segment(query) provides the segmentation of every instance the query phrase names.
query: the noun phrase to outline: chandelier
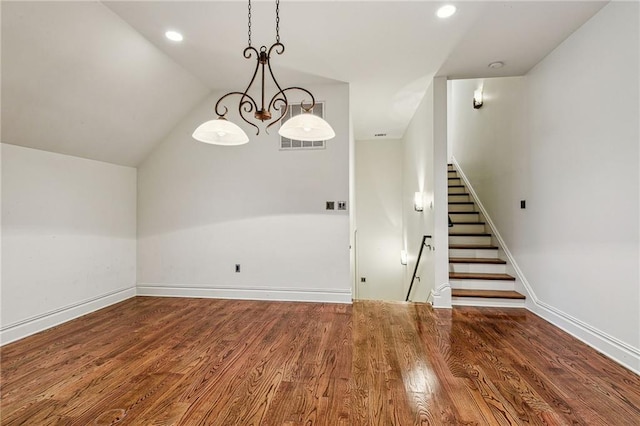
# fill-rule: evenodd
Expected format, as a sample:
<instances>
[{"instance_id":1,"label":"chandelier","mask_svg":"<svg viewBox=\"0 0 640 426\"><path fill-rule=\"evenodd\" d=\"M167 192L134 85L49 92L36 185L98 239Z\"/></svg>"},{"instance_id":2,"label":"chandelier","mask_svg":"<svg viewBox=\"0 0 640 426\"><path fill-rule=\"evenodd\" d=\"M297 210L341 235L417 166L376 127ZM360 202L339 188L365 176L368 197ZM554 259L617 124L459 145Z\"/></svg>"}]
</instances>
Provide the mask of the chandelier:
<instances>
[{"instance_id":1,"label":"chandelier","mask_svg":"<svg viewBox=\"0 0 640 426\"><path fill-rule=\"evenodd\" d=\"M218 118L204 123L197 127L192 136L196 140L207 143L221 145L240 145L248 142L250 137L237 125L226 119L228 109L222 102L228 98L234 96L239 96L238 111L241 119L256 129L256 135L260 134L260 128L250 118L253 112L253 118L262 122L267 121L266 132L269 128L283 119L290 108L286 92L298 90L310 96L310 103L301 102L301 114L292 117L283 123L278 132L281 136L289 139L305 141L316 141L327 140L335 137L335 132L326 121L311 113L316 103L313 94L307 89L300 87L288 87L283 89L275 77L271 65L270 60L273 53L282 54L286 47L280 42L279 27L279 0L276 0L276 41L268 48L263 45L259 50L252 46L251 33L251 0L248 0L248 46L244 50L243 55L247 60L254 56L257 62L249 84L243 92L233 91L222 96L215 105L215 112ZM260 73L261 93L260 104L248 93L255 81ZM267 101L265 94L265 80L267 72L277 89L276 93Z\"/></svg>"}]
</instances>

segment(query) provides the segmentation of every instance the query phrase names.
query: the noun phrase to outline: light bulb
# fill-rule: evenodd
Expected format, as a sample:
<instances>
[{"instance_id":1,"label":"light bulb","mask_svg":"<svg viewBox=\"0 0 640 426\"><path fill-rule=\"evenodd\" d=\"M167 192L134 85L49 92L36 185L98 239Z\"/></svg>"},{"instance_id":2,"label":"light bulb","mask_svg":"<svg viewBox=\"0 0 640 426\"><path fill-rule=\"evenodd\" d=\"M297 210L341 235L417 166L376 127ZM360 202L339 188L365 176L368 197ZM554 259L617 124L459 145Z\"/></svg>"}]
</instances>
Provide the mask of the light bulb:
<instances>
[{"instance_id":1,"label":"light bulb","mask_svg":"<svg viewBox=\"0 0 640 426\"><path fill-rule=\"evenodd\" d=\"M183 38L182 34L176 31L170 30L165 33L166 38L172 41L179 42L183 40Z\"/></svg>"},{"instance_id":2,"label":"light bulb","mask_svg":"<svg viewBox=\"0 0 640 426\"><path fill-rule=\"evenodd\" d=\"M436 15L440 18L447 18L453 15L456 11L456 7L452 5L445 5L438 9Z\"/></svg>"}]
</instances>

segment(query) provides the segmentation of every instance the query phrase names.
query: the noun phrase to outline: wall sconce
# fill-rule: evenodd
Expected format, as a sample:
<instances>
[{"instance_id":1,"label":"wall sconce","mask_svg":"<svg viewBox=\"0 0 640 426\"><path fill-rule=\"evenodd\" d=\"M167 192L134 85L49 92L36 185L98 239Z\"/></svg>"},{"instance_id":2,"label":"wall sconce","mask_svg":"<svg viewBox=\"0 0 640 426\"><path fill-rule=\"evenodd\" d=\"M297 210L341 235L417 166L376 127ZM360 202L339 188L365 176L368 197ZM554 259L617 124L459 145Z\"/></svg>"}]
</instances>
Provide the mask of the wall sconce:
<instances>
[{"instance_id":1,"label":"wall sconce","mask_svg":"<svg viewBox=\"0 0 640 426\"><path fill-rule=\"evenodd\" d=\"M424 193L422 192L415 192L414 197L414 207L415 211L423 212L424 208Z\"/></svg>"},{"instance_id":2,"label":"wall sconce","mask_svg":"<svg viewBox=\"0 0 640 426\"><path fill-rule=\"evenodd\" d=\"M401 264L403 265L407 265L407 251L405 250L401 250L400 256Z\"/></svg>"},{"instance_id":3,"label":"wall sconce","mask_svg":"<svg viewBox=\"0 0 640 426\"><path fill-rule=\"evenodd\" d=\"M481 88L474 91L473 100L473 108L476 109L480 109L483 105L483 93L482 88Z\"/></svg>"}]
</instances>

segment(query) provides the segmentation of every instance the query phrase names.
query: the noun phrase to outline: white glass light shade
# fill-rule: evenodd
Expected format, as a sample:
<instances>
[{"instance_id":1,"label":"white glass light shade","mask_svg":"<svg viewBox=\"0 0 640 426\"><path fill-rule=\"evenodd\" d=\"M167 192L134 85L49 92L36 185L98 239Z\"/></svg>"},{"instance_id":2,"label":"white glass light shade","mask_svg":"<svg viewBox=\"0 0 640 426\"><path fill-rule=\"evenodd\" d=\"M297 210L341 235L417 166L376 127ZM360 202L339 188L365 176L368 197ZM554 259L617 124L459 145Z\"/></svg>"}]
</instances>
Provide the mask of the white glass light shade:
<instances>
[{"instance_id":1,"label":"white glass light shade","mask_svg":"<svg viewBox=\"0 0 640 426\"><path fill-rule=\"evenodd\" d=\"M474 91L473 100L473 104L474 108L479 109L483 104L483 92L481 88Z\"/></svg>"},{"instance_id":2,"label":"white glass light shade","mask_svg":"<svg viewBox=\"0 0 640 426\"><path fill-rule=\"evenodd\" d=\"M218 145L241 145L247 143L249 139L245 132L240 127L224 118L220 117L217 119L208 121L200 125L194 132L192 136L195 139L201 142Z\"/></svg>"},{"instance_id":3,"label":"white glass light shade","mask_svg":"<svg viewBox=\"0 0 640 426\"><path fill-rule=\"evenodd\" d=\"M414 197L414 210L420 212L424 210L424 193L422 192L415 192Z\"/></svg>"},{"instance_id":4,"label":"white glass light shade","mask_svg":"<svg viewBox=\"0 0 640 426\"><path fill-rule=\"evenodd\" d=\"M323 119L310 113L304 112L291 118L284 123L279 130L279 134L283 137L294 140L307 141L319 141L331 139L335 137L335 133L331 126Z\"/></svg>"}]
</instances>

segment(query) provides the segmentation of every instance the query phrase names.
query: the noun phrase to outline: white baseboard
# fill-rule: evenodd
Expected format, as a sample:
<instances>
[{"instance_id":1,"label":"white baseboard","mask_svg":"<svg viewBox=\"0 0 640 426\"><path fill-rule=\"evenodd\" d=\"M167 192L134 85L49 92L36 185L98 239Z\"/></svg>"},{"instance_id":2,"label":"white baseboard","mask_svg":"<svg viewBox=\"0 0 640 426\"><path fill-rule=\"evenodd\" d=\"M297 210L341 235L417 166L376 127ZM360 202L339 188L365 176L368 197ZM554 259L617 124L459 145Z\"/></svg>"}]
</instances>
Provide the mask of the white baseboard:
<instances>
[{"instance_id":1,"label":"white baseboard","mask_svg":"<svg viewBox=\"0 0 640 426\"><path fill-rule=\"evenodd\" d=\"M203 287L176 285L170 286L152 284L139 284L137 288L137 296L179 297L210 298L253 300L286 301L311 302L338 303L352 303L352 294L351 289L310 289L288 288L242 287Z\"/></svg>"},{"instance_id":2,"label":"white baseboard","mask_svg":"<svg viewBox=\"0 0 640 426\"><path fill-rule=\"evenodd\" d=\"M130 287L128 288L120 289L82 301L73 304L7 325L0 328L0 346L13 342L28 336L45 330L71 320L133 297L136 295L136 287Z\"/></svg>"},{"instance_id":3,"label":"white baseboard","mask_svg":"<svg viewBox=\"0 0 640 426\"><path fill-rule=\"evenodd\" d=\"M513 268L518 279L523 285L527 299L525 307L530 311L590 346L623 366L640 375L640 348L635 348L596 328L540 300L536 295L494 224L466 176L453 156L451 161L481 212L507 258Z\"/></svg>"},{"instance_id":4,"label":"white baseboard","mask_svg":"<svg viewBox=\"0 0 640 426\"><path fill-rule=\"evenodd\" d=\"M537 299L527 305L527 309L554 325L580 340L613 360L639 375L640 375L640 350L629 345L604 332L593 327L568 314L561 311Z\"/></svg>"}]
</instances>

